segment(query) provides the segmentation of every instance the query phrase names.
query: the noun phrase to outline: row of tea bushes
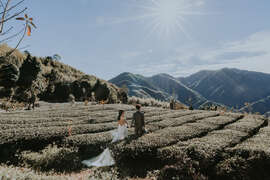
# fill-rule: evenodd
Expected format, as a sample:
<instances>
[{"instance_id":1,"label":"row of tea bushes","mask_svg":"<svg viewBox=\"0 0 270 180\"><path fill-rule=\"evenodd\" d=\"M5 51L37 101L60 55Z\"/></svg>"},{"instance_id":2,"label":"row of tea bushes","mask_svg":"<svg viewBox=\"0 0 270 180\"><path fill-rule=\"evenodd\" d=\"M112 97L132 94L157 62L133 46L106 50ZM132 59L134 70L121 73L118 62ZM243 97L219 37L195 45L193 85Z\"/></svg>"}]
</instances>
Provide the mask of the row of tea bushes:
<instances>
[{"instance_id":1,"label":"row of tea bushes","mask_svg":"<svg viewBox=\"0 0 270 180\"><path fill-rule=\"evenodd\" d=\"M261 128L257 134L250 138L249 138L241 143L237 144L236 146L231 148L227 148L226 150L230 156L222 161L217 165L217 171L220 178L222 180L228 179L233 176L236 179L241 179L239 178L250 180L258 179L263 180L268 180L270 176L270 150L269 146L270 142L270 128L268 125L267 127Z\"/></svg>"},{"instance_id":2,"label":"row of tea bushes","mask_svg":"<svg viewBox=\"0 0 270 180\"><path fill-rule=\"evenodd\" d=\"M128 144L124 142L120 143L113 147L116 159L120 161L127 156L135 158L139 156L143 156L148 153L155 157L155 152L157 148L159 148L167 146L172 145L180 141L184 141L192 138L199 137L205 134L210 131L218 129L222 127L222 125L208 124L203 123L203 119L200 123L191 123L183 124L182 126L170 127L155 131L154 133L147 134L129 143ZM237 119L231 117L231 121L233 122ZM209 113L208 116L204 115L204 116L209 117ZM216 114L211 114L214 115Z\"/></svg>"},{"instance_id":3,"label":"row of tea bushes","mask_svg":"<svg viewBox=\"0 0 270 180\"><path fill-rule=\"evenodd\" d=\"M199 165L197 170L206 175L211 179L219 179L223 176L229 179L234 176L226 176L231 173L226 174L226 169L225 162L229 166L228 160L226 160L231 158L228 153L225 153L225 149L229 147L239 146L242 141L247 142L254 138L243 141L256 132L255 130L262 127L266 125L265 119L248 116L234 123L230 124L223 129L214 131L209 133L205 136L200 138L195 138L184 142L180 142L175 145L159 149L158 152L158 158L163 164L172 163L179 163L178 160L183 158L182 155L186 156ZM241 129L236 129L234 128L246 121L250 123L249 128ZM245 147L257 147L251 144ZM237 152L241 152L241 148L237 148ZM242 175L240 169L238 173ZM241 163L237 164L240 165ZM256 122L256 124L253 123Z\"/></svg>"},{"instance_id":4,"label":"row of tea bushes","mask_svg":"<svg viewBox=\"0 0 270 180\"><path fill-rule=\"evenodd\" d=\"M212 112L207 112L203 113L196 111L185 111L180 114L178 114L178 117L175 116L174 118L172 117L161 118L165 120L158 121L160 122L155 122L149 123L147 127L149 131L153 131L155 130L164 128L169 127L173 127L180 126L186 123L190 123L195 122L202 119L215 116L218 116L218 113Z\"/></svg>"},{"instance_id":5,"label":"row of tea bushes","mask_svg":"<svg viewBox=\"0 0 270 180\"><path fill-rule=\"evenodd\" d=\"M72 132L72 135L81 134L94 133L108 131L117 128L117 123L107 123L103 124L90 124L76 125L65 127L54 126L48 127L25 128L10 129L1 131L0 132L0 138L1 140L0 145L2 144L14 142L18 141L22 141L35 139L41 141L46 141L47 139L54 138L63 138L69 135L70 131Z\"/></svg>"}]
</instances>

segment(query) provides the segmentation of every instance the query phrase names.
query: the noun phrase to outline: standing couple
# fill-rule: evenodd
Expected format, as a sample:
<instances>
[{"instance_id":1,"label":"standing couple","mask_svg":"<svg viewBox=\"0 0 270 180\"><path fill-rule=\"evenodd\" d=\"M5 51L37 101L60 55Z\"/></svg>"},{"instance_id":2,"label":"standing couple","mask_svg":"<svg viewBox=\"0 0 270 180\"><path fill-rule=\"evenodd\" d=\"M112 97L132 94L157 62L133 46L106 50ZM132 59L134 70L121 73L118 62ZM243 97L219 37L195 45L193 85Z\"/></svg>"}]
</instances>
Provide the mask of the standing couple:
<instances>
[{"instance_id":1,"label":"standing couple","mask_svg":"<svg viewBox=\"0 0 270 180\"><path fill-rule=\"evenodd\" d=\"M93 166L100 167L106 166L110 166L115 164L115 162L110 152L109 148L106 148L101 154L91 159L82 161L83 164L89 167ZM119 110L119 114L117 119L118 121L118 129L115 130L111 132L113 139L112 138L112 143L117 141L122 140L128 136L128 124L126 120L125 119L125 114L124 110ZM137 111L133 114L133 117L131 125L135 127L135 135L138 137L142 136L146 131L145 128L144 114L141 110L141 105L137 104L136 107Z\"/></svg>"}]
</instances>

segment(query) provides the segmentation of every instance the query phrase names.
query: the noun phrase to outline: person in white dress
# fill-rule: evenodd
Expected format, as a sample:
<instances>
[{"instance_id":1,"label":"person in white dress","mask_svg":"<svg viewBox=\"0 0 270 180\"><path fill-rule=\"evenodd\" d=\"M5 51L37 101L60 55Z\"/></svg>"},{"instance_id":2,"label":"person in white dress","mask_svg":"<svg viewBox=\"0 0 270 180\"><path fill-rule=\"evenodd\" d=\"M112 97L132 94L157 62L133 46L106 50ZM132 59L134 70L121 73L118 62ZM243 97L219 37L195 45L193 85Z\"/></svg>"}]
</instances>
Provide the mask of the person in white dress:
<instances>
[{"instance_id":1,"label":"person in white dress","mask_svg":"<svg viewBox=\"0 0 270 180\"><path fill-rule=\"evenodd\" d=\"M115 162L113 158L109 149L110 148L106 148L101 154L88 160L81 161L83 162L81 163L87 166L90 167L94 166L97 167L111 166L115 164ZM118 121L118 128L115 130L111 131L112 137L113 137L111 142L113 143L118 141L121 140L122 140L128 136L128 124L126 120L125 119L125 114L124 110L119 110L119 114L117 119Z\"/></svg>"}]
</instances>

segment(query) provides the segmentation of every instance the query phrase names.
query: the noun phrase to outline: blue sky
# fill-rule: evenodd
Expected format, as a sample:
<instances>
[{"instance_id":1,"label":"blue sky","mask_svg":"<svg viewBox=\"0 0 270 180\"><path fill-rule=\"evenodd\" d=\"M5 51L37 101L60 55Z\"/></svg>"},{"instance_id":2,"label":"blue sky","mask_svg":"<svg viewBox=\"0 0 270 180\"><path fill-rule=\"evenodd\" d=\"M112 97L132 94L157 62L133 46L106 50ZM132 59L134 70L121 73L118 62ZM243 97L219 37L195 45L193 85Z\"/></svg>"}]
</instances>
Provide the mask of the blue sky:
<instances>
[{"instance_id":1,"label":"blue sky","mask_svg":"<svg viewBox=\"0 0 270 180\"><path fill-rule=\"evenodd\" d=\"M236 68L270 73L270 0L252 0L45 0L26 0L24 5L29 7L28 13L33 17L38 29L34 30L32 36L26 39L22 46L31 45L28 49L32 54L40 56L49 56L57 53L63 57L61 61L77 68L86 73L95 75L107 80L123 72L130 72L149 76L160 73L167 73L174 76L186 76L203 69L219 69L225 67L236 67Z\"/></svg>"}]
</instances>

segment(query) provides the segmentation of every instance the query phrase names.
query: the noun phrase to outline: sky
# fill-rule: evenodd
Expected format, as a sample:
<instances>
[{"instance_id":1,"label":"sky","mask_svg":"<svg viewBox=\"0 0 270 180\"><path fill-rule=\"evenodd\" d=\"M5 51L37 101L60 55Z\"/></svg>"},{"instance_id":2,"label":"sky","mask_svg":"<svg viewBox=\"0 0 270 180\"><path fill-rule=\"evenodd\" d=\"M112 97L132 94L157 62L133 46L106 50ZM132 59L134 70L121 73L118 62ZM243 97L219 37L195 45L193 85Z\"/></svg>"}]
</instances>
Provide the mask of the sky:
<instances>
[{"instance_id":1,"label":"sky","mask_svg":"<svg viewBox=\"0 0 270 180\"><path fill-rule=\"evenodd\" d=\"M226 67L270 73L270 0L264 0L137 0L26 0L22 7L27 6L29 15L33 18L38 29L34 29L30 37L25 38L21 47L29 45L26 50L37 56L51 56L58 53L62 58L61 62L68 64L86 73L108 80L124 72L129 72L146 76L150 76L161 73L166 73L176 77L187 76L201 70L214 70Z\"/></svg>"}]
</instances>

